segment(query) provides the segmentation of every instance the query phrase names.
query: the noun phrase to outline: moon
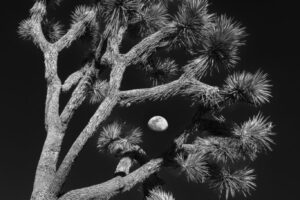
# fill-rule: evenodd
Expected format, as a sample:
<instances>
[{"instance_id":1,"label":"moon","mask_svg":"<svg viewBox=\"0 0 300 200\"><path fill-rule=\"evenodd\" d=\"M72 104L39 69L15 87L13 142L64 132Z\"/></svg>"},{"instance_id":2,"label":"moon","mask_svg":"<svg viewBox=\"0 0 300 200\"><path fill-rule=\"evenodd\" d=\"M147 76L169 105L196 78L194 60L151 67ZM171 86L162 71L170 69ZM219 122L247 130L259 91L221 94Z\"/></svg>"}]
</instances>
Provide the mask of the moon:
<instances>
[{"instance_id":1,"label":"moon","mask_svg":"<svg viewBox=\"0 0 300 200\"><path fill-rule=\"evenodd\" d=\"M155 116L151 118L148 122L148 126L151 130L159 132L165 131L168 127L168 123L166 119L164 117L160 116Z\"/></svg>"}]
</instances>

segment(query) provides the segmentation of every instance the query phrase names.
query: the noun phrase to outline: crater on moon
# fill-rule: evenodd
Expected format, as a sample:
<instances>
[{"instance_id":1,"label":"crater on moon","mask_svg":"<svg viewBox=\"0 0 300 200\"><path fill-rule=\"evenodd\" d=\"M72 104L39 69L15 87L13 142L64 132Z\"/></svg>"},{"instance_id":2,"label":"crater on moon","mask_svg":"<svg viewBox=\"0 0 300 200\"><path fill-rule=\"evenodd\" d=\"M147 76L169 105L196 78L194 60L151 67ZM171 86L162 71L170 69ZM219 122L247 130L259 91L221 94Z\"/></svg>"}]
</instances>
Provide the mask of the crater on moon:
<instances>
[{"instance_id":1,"label":"crater on moon","mask_svg":"<svg viewBox=\"0 0 300 200\"><path fill-rule=\"evenodd\" d=\"M148 122L148 126L151 130L159 132L165 131L168 127L168 123L166 119L164 117L160 116L155 116L151 118Z\"/></svg>"}]
</instances>

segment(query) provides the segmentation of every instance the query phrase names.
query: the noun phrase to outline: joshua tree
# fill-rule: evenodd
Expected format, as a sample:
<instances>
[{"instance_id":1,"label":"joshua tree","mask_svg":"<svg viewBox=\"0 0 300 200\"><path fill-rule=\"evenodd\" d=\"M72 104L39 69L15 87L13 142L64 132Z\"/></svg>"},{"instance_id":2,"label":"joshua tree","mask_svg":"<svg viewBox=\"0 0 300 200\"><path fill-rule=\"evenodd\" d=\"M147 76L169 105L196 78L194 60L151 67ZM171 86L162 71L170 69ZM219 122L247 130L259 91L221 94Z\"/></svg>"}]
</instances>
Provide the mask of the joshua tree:
<instances>
[{"instance_id":1,"label":"joshua tree","mask_svg":"<svg viewBox=\"0 0 300 200\"><path fill-rule=\"evenodd\" d=\"M246 197L255 187L253 169L246 167L234 169L238 166L254 161L258 155L271 149L272 123L267 121L260 113L239 125L228 122L222 115L223 109L238 103L244 103L254 106L259 106L269 101L271 86L265 73L258 71L254 73L242 72L231 72L239 60L238 53L240 46L244 45L245 31L241 25L225 15L210 13L207 0L184 0L180 1L156 0L109 0L87 1L86 5L78 6L73 13L70 28L66 31L59 22L54 22L46 12L54 6L58 6L61 1L36 0L30 11L30 17L20 23L19 34L26 39L31 39L44 54L45 74L47 85L47 93L45 107L45 127L47 134L37 167L31 200L81 200L108 199L117 194L130 190L137 185L141 186L145 198L151 200L170 200L175 198L162 188L163 180L158 176L161 168L172 168L185 175L188 181L207 184L209 189L213 189L226 198L241 192ZM162 101L175 96L187 98L195 110L195 115L189 126L170 141L169 148L157 158L152 158L143 150L142 139L142 130L138 128L128 129L121 123L103 124L115 107L127 107L147 101ZM119 161L112 178L102 183L62 193L62 188L76 158L93 134L98 134L98 147L100 152L113 154ZM86 34L90 34L90 40L86 40L90 47L84 63L79 71L75 71L63 82L58 75L57 62L59 53ZM58 162L64 137L74 113L86 100L97 105L97 109L68 151L60 164ZM120 90L124 71L134 67L148 74L150 87ZM212 86L203 82L203 78L223 69L229 71L229 75L222 86ZM178 65L178 59L173 57L174 51L183 51L187 59L186 64ZM61 93L70 93L70 99L63 109L59 108ZM127 50L122 49L123 42L134 38L135 43Z\"/></svg>"}]
</instances>

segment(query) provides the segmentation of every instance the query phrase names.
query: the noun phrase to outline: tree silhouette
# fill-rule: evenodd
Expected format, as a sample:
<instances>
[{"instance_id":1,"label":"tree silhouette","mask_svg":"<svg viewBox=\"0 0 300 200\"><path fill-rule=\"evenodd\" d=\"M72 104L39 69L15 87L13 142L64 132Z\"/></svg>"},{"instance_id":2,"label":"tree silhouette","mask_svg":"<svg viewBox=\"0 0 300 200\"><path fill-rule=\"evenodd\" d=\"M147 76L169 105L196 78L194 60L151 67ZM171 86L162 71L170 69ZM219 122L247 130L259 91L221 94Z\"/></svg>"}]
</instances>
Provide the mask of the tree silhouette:
<instances>
[{"instance_id":1,"label":"tree silhouette","mask_svg":"<svg viewBox=\"0 0 300 200\"><path fill-rule=\"evenodd\" d=\"M208 12L208 0L186 0L180 1L172 0L103 0L89 1L86 5L78 6L73 13L70 27L66 32L60 23L53 20L47 13L50 6L59 6L62 0L51 1L37 0L30 11L30 17L20 23L19 33L23 38L32 40L44 53L45 77L47 84L47 94L45 108L45 127L47 135L37 167L31 200L82 200L107 199L131 189L138 184L142 185L144 197L149 200L170 200L175 198L171 194L162 189L163 180L159 177L159 171L164 168L172 168L185 175L188 181L199 183L205 183L225 198L234 197L237 192L246 196L256 187L254 170L248 167L235 168L250 161L254 161L259 154L271 150L272 138L272 123L267 121L260 113L241 125L229 123L222 115L222 110L238 103L244 103L257 107L269 101L271 87L266 74L261 71L255 73L237 72L229 75L222 86L212 86L202 82L204 77L223 69L232 70L239 60L238 52L240 46L244 45L245 29L238 23L226 16ZM104 122L116 106L127 107L147 101L162 101L175 96L188 98L197 111L190 125L170 142L168 151L162 152L159 158L151 158L143 148L142 130L137 127L129 128L124 124L115 122L103 127ZM109 181L65 192L61 190L76 158L88 140L94 133L99 133L98 144L99 151L114 155L119 161L114 174ZM59 53L85 34L91 35L87 57L81 69L72 73L63 83L58 75L57 62ZM97 109L85 127L75 140L60 164L58 162L65 133L75 112L87 98L91 104L97 104ZM152 87L126 90L119 90L125 70L133 67L138 68L146 73ZM191 59L184 65L180 67L172 57L172 51L182 50ZM139 40L127 51L122 50L122 42L129 37L134 37ZM69 101L60 113L60 98L62 93L71 93Z\"/></svg>"}]
</instances>

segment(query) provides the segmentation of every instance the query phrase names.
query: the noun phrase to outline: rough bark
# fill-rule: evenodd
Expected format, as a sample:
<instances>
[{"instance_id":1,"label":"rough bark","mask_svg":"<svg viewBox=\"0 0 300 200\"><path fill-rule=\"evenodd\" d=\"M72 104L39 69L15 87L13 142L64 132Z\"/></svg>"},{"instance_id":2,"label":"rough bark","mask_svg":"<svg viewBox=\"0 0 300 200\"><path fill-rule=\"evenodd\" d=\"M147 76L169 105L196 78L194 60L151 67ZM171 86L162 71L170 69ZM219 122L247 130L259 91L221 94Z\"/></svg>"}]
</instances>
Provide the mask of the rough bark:
<instances>
[{"instance_id":1,"label":"rough bark","mask_svg":"<svg viewBox=\"0 0 300 200\"><path fill-rule=\"evenodd\" d=\"M67 92L74 86L78 83L83 76L83 74L82 70L78 70L80 71L77 71L72 74L67 78L62 86L62 90L63 92Z\"/></svg>"},{"instance_id":2,"label":"rough bark","mask_svg":"<svg viewBox=\"0 0 300 200\"><path fill-rule=\"evenodd\" d=\"M129 157L123 157L118 164L116 169L115 171L115 175L117 175L124 176L129 174L130 170L130 169L132 166L134 161Z\"/></svg>"},{"instance_id":3,"label":"rough bark","mask_svg":"<svg viewBox=\"0 0 300 200\"><path fill-rule=\"evenodd\" d=\"M118 93L124 73L126 68L119 56L118 51L118 45L116 48L115 43L110 43L108 49L109 55L116 59L112 60L109 60L109 64L111 65L112 69L110 75L109 88L107 96L100 105L95 113L92 117L87 125L77 138L69 150L56 173L55 177L50 187L51 192L57 195L62 185L65 181L70 171L72 165L75 159L78 155L84 146L87 141L96 131L101 124L110 114L115 106L117 105L119 97L118 98ZM114 40L113 38L109 40ZM111 37L114 38L114 36Z\"/></svg>"},{"instance_id":4,"label":"rough bark","mask_svg":"<svg viewBox=\"0 0 300 200\"><path fill-rule=\"evenodd\" d=\"M86 12L84 18L76 23L72 25L68 32L54 44L58 51L60 51L65 48L69 47L72 43L74 41L82 34L83 34L86 28L86 25L93 20L96 16L96 9L90 9L90 10Z\"/></svg>"},{"instance_id":5,"label":"rough bark","mask_svg":"<svg viewBox=\"0 0 300 200\"><path fill-rule=\"evenodd\" d=\"M112 110L117 103L117 98L115 97L107 97L99 107L95 114L93 116L90 120L88 124L80 134L71 147L60 166L51 185L51 189L54 193L58 193L62 185L65 181L68 175L72 165L75 159L79 153L82 149L84 145L87 141L95 132L102 122L109 116L112 111Z\"/></svg>"},{"instance_id":6,"label":"rough bark","mask_svg":"<svg viewBox=\"0 0 300 200\"><path fill-rule=\"evenodd\" d=\"M177 29L175 25L176 24L170 23L169 25L156 32L142 40L142 41L133 47L130 51L125 54L125 57L128 63L128 65L131 64L136 64L140 62L145 62L147 59L157 48L162 47L167 45L166 39L172 36L172 34L176 33Z\"/></svg>"},{"instance_id":7,"label":"rough bark","mask_svg":"<svg viewBox=\"0 0 300 200\"><path fill-rule=\"evenodd\" d=\"M213 104L218 102L210 102L210 100L214 100L218 97L220 92L218 88L206 84L201 82L194 79L189 79L182 77L177 80L173 81L169 83L150 88L136 89L125 91L120 92L120 100L121 98L120 104L125 106L129 106L135 103L140 103L148 100L152 101L165 100L171 97L176 96L189 96L197 98L204 103L211 103Z\"/></svg>"},{"instance_id":8,"label":"rough bark","mask_svg":"<svg viewBox=\"0 0 300 200\"><path fill-rule=\"evenodd\" d=\"M88 63L82 70L82 77L81 77L79 82L72 94L72 95L65 107L60 116L62 121L63 127L64 132L68 126L69 122L71 119L74 113L80 106L82 104L86 97L86 93L88 86L88 82L91 77L93 74L95 69L94 68L94 64L92 63Z\"/></svg>"},{"instance_id":9,"label":"rough bark","mask_svg":"<svg viewBox=\"0 0 300 200\"><path fill-rule=\"evenodd\" d=\"M141 183L147 178L151 175L159 171L163 163L163 159L153 159L133 172L128 175L124 177L118 176L110 180L100 184L92 186L71 191L62 196L59 200L82 200L103 199L108 199L114 196L119 193L124 192L129 190L139 183Z\"/></svg>"},{"instance_id":10,"label":"rough bark","mask_svg":"<svg viewBox=\"0 0 300 200\"><path fill-rule=\"evenodd\" d=\"M31 35L34 41L44 53L45 59L45 77L47 81L47 93L45 109L45 125L47 134L38 165L31 200L56 200L61 188L67 177L75 160L87 141L96 131L109 116L116 105L128 105L148 100L163 100L176 95L191 96L202 98L204 104L212 96L219 95L219 89L205 84L199 81L182 76L177 80L166 84L151 88L141 89L137 89L126 91L119 91L124 73L127 67L138 63L146 61L149 56L154 53L157 48L167 45L167 39L177 32L176 24L171 23L155 33L145 38L125 54L120 54L119 49L124 34L127 28L126 26L120 28L115 34L111 33L106 33L101 38L95 52L95 57L92 62L87 63L83 70L73 73L62 85L57 73L57 61L58 53L65 48L69 47L85 30L88 23L95 19L98 10L94 8L87 10L84 17L79 21L73 24L67 33L54 43L50 43L46 40L42 30L41 23L46 12L46 1L41 0L36 2L31 11L30 23L31 27ZM59 200L77 200L106 199L122 192L129 190L149 177L160 170L164 161L163 159L155 159L148 161L143 154L138 162L143 165L133 172L129 172L135 158L133 158L126 154L121 160L116 170L116 174L123 173L124 177L118 176L100 184L84 188L73 190L63 195ZM109 87L107 95L85 127L76 139L57 170L57 162L65 132L74 113L86 98L87 83L94 72L94 67L97 61L102 65L107 65L111 70L109 80ZM59 111L59 103L60 93L68 91L76 84L76 87L73 92L69 101L60 115Z\"/></svg>"},{"instance_id":11,"label":"rough bark","mask_svg":"<svg viewBox=\"0 0 300 200\"><path fill-rule=\"evenodd\" d=\"M53 178L56 171L56 166L61 147L62 141L63 136L61 131L62 129L61 121L59 115L59 98L61 90L61 82L57 75L57 58L58 54L56 50L57 49L49 48L49 50L44 53L45 59L45 76L47 81L48 89L46 101L45 118L45 123L46 127L47 135L37 167L35 180L34 185L34 190L32 195L32 199L42 199Z\"/></svg>"},{"instance_id":12,"label":"rough bark","mask_svg":"<svg viewBox=\"0 0 300 200\"><path fill-rule=\"evenodd\" d=\"M43 33L41 24L45 14L46 14L46 5L45 1L37 1L31 10L30 27L30 34L34 41L44 53L45 65L45 76L47 83L47 93L45 109L45 124L47 135L45 141L38 164L35 177L34 186L31 198L33 200L39 200L46 199L48 200L57 198L48 190L56 173L56 167L64 135L63 132L61 119L59 115L59 100L62 89L62 85L57 73L57 64L58 52L63 48L70 44L82 30L83 26L75 26L62 38L53 44L49 43L45 38ZM92 15L87 15L86 21L87 21L92 19Z\"/></svg>"}]
</instances>

